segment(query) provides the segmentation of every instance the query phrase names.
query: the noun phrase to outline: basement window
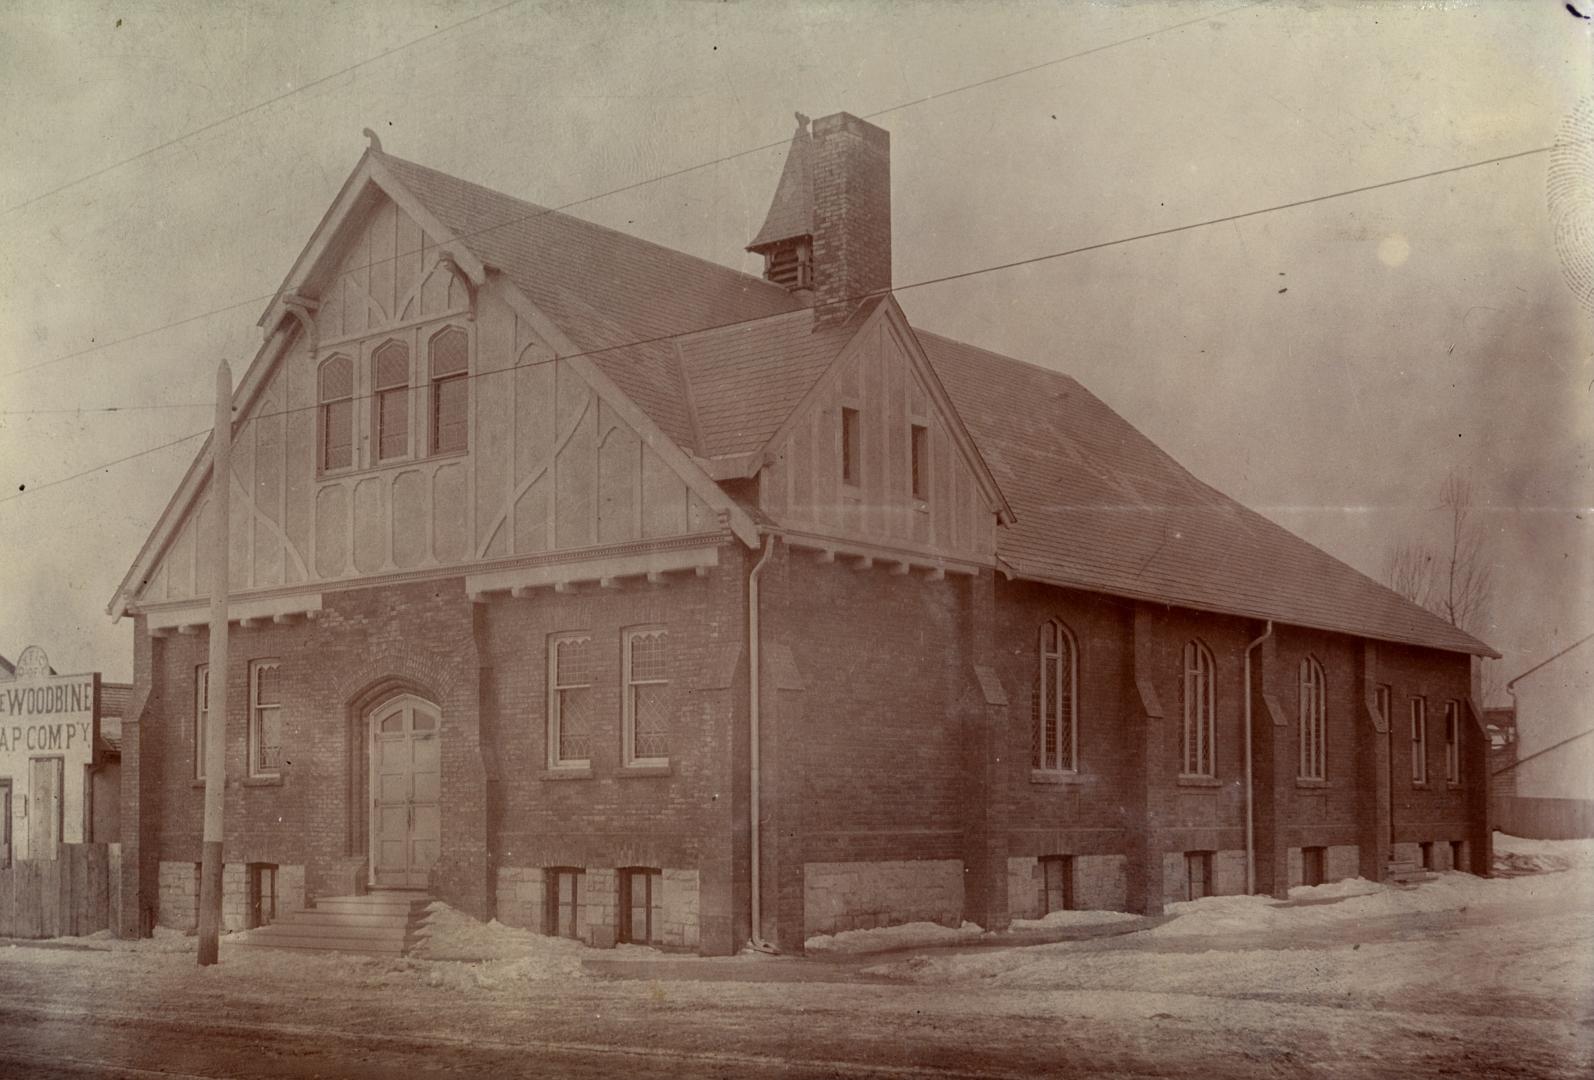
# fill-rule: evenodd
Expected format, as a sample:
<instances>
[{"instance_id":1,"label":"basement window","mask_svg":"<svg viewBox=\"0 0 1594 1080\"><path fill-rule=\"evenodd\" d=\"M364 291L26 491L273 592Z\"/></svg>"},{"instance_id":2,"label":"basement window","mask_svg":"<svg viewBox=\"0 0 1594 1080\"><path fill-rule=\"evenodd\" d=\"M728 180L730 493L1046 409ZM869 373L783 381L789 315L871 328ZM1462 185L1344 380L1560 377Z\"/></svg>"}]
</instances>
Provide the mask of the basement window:
<instances>
[{"instance_id":1,"label":"basement window","mask_svg":"<svg viewBox=\"0 0 1594 1080\"><path fill-rule=\"evenodd\" d=\"M663 925L662 896L662 869L636 867L622 869L619 876L620 892L620 918L619 941L650 946L659 943Z\"/></svg>"},{"instance_id":2,"label":"basement window","mask_svg":"<svg viewBox=\"0 0 1594 1080\"><path fill-rule=\"evenodd\" d=\"M556 867L546 870L547 892L547 913L546 926L550 935L576 939L581 938L586 926L582 910L584 902L584 873L580 868Z\"/></svg>"},{"instance_id":3,"label":"basement window","mask_svg":"<svg viewBox=\"0 0 1594 1080\"><path fill-rule=\"evenodd\" d=\"M1039 860L1042 872L1042 899L1043 915L1056 911L1075 910L1074 860L1072 855L1044 856Z\"/></svg>"},{"instance_id":4,"label":"basement window","mask_svg":"<svg viewBox=\"0 0 1594 1080\"><path fill-rule=\"evenodd\" d=\"M843 484L857 486L860 482L861 473L860 414L856 408L841 407L841 479Z\"/></svg>"},{"instance_id":5,"label":"basement window","mask_svg":"<svg viewBox=\"0 0 1594 1080\"><path fill-rule=\"evenodd\" d=\"M1421 855L1421 865L1423 869L1430 871L1436 869L1434 851L1434 843L1430 841L1424 841L1419 844Z\"/></svg>"},{"instance_id":6,"label":"basement window","mask_svg":"<svg viewBox=\"0 0 1594 1080\"><path fill-rule=\"evenodd\" d=\"M1453 839L1450 843L1451 851L1451 862L1452 868L1458 871L1466 869L1465 841Z\"/></svg>"},{"instance_id":7,"label":"basement window","mask_svg":"<svg viewBox=\"0 0 1594 1080\"><path fill-rule=\"evenodd\" d=\"M249 905L248 910L248 928L255 928L273 924L277 919L277 868L275 864L255 863L248 866Z\"/></svg>"},{"instance_id":8,"label":"basement window","mask_svg":"<svg viewBox=\"0 0 1594 1080\"><path fill-rule=\"evenodd\" d=\"M1212 852L1208 851L1185 852L1186 890L1186 900L1194 900L1212 895Z\"/></svg>"},{"instance_id":9,"label":"basement window","mask_svg":"<svg viewBox=\"0 0 1594 1080\"><path fill-rule=\"evenodd\" d=\"M1302 880L1304 885L1315 886L1324 884L1326 880L1326 847L1303 847L1302 852Z\"/></svg>"}]
</instances>

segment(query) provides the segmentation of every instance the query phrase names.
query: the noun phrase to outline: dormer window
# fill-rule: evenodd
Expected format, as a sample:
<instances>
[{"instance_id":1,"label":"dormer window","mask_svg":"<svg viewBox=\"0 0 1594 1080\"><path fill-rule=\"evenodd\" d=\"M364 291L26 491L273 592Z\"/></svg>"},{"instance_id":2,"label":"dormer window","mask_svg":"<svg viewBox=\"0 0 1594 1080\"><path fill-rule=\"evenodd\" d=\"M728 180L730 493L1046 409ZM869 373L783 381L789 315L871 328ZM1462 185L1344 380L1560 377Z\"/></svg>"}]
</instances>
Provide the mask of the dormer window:
<instances>
[{"instance_id":1,"label":"dormer window","mask_svg":"<svg viewBox=\"0 0 1594 1080\"><path fill-rule=\"evenodd\" d=\"M318 465L323 472L349 468L353 463L354 435L354 366L350 356L331 356L321 364L318 373Z\"/></svg>"},{"instance_id":2,"label":"dormer window","mask_svg":"<svg viewBox=\"0 0 1594 1080\"><path fill-rule=\"evenodd\" d=\"M429 360L431 386L431 453L439 454L465 451L468 445L468 336L464 328L448 327L430 339Z\"/></svg>"},{"instance_id":3,"label":"dormer window","mask_svg":"<svg viewBox=\"0 0 1594 1080\"><path fill-rule=\"evenodd\" d=\"M376 431L377 461L384 461L405 456L409 451L409 349L398 341L389 341L378 348L373 357L374 423Z\"/></svg>"}]
</instances>

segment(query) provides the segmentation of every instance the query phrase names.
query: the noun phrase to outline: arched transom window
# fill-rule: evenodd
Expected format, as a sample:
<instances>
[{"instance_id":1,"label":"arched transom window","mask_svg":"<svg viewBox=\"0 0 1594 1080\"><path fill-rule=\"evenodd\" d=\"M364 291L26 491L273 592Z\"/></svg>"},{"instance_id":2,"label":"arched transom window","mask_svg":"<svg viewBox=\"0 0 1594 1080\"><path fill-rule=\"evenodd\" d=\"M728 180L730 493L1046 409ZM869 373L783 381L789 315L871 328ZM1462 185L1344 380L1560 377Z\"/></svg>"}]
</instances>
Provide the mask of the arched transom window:
<instances>
[{"instance_id":1,"label":"arched transom window","mask_svg":"<svg viewBox=\"0 0 1594 1080\"><path fill-rule=\"evenodd\" d=\"M1323 669L1315 657L1307 656L1301 661L1299 691L1299 778L1320 780L1325 778L1326 742L1326 681Z\"/></svg>"},{"instance_id":2,"label":"arched transom window","mask_svg":"<svg viewBox=\"0 0 1594 1080\"><path fill-rule=\"evenodd\" d=\"M318 369L319 437L318 465L324 471L348 468L353 464L354 432L354 371L352 358L337 354L325 360Z\"/></svg>"},{"instance_id":3,"label":"arched transom window","mask_svg":"<svg viewBox=\"0 0 1594 1080\"><path fill-rule=\"evenodd\" d=\"M396 341L387 341L373 353L374 424L376 431L377 460L383 461L406 456L409 451L409 391L410 367L408 346Z\"/></svg>"},{"instance_id":4,"label":"arched transom window","mask_svg":"<svg viewBox=\"0 0 1594 1080\"><path fill-rule=\"evenodd\" d=\"M1058 620L1048 620L1041 625L1039 634L1032 763L1033 768L1057 771L1073 771L1077 769L1077 650L1075 640L1067 628Z\"/></svg>"},{"instance_id":5,"label":"arched transom window","mask_svg":"<svg viewBox=\"0 0 1594 1080\"><path fill-rule=\"evenodd\" d=\"M1214 752L1215 721L1214 694L1214 662L1210 650L1201 642L1193 640L1186 643L1183 650L1182 696L1183 700L1182 757L1181 771L1184 775L1209 777L1215 775Z\"/></svg>"},{"instance_id":6,"label":"arched transom window","mask_svg":"<svg viewBox=\"0 0 1594 1080\"><path fill-rule=\"evenodd\" d=\"M468 443L468 334L461 327L448 327L431 338L429 345L429 364L431 387L431 453L446 453L466 450Z\"/></svg>"}]
</instances>

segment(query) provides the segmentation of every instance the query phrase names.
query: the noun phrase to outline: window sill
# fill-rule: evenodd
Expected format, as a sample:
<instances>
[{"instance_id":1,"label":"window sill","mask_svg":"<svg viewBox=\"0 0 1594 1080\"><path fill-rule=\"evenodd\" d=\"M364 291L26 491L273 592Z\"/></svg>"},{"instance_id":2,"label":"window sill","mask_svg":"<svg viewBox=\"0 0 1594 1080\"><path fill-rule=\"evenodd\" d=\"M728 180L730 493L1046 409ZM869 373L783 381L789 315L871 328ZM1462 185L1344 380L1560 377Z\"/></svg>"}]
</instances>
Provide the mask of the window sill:
<instances>
[{"instance_id":1,"label":"window sill","mask_svg":"<svg viewBox=\"0 0 1594 1080\"><path fill-rule=\"evenodd\" d=\"M1177 786L1204 789L1216 789L1224 786L1224 782L1218 778L1212 777L1182 775L1177 778Z\"/></svg>"},{"instance_id":2,"label":"window sill","mask_svg":"<svg viewBox=\"0 0 1594 1080\"><path fill-rule=\"evenodd\" d=\"M641 764L625 766L616 771L616 776L623 778L667 777L673 775L673 768L669 763L662 764Z\"/></svg>"},{"instance_id":3,"label":"window sill","mask_svg":"<svg viewBox=\"0 0 1594 1080\"><path fill-rule=\"evenodd\" d=\"M1427 789L1429 785L1424 781L1412 781L1411 786L1414 789L1419 790L1423 790Z\"/></svg>"},{"instance_id":4,"label":"window sill","mask_svg":"<svg viewBox=\"0 0 1594 1080\"><path fill-rule=\"evenodd\" d=\"M1326 779L1308 778L1302 778L1298 777L1295 782L1297 788L1311 790L1324 790L1330 787L1329 783Z\"/></svg>"},{"instance_id":5,"label":"window sill","mask_svg":"<svg viewBox=\"0 0 1594 1080\"><path fill-rule=\"evenodd\" d=\"M405 467L413 467L435 461L441 461L467 457L469 448L421 454L413 454L390 458L357 467L352 466L329 470L317 470L316 482L327 482L362 477Z\"/></svg>"},{"instance_id":6,"label":"window sill","mask_svg":"<svg viewBox=\"0 0 1594 1080\"><path fill-rule=\"evenodd\" d=\"M594 778L594 773L590 766L583 767L562 767L543 770L540 774L540 779L554 781L589 780Z\"/></svg>"},{"instance_id":7,"label":"window sill","mask_svg":"<svg viewBox=\"0 0 1594 1080\"><path fill-rule=\"evenodd\" d=\"M1075 785L1087 782L1087 778L1076 771L1048 770L1031 768L1029 782L1033 784L1048 785Z\"/></svg>"},{"instance_id":8,"label":"window sill","mask_svg":"<svg viewBox=\"0 0 1594 1080\"><path fill-rule=\"evenodd\" d=\"M244 778L241 782L244 787L280 787L284 785L283 776L277 775L275 776L251 776Z\"/></svg>"},{"instance_id":9,"label":"window sill","mask_svg":"<svg viewBox=\"0 0 1594 1080\"><path fill-rule=\"evenodd\" d=\"M1464 784L1458 781L1447 782L1447 789L1453 791L1458 791L1464 789Z\"/></svg>"}]
</instances>

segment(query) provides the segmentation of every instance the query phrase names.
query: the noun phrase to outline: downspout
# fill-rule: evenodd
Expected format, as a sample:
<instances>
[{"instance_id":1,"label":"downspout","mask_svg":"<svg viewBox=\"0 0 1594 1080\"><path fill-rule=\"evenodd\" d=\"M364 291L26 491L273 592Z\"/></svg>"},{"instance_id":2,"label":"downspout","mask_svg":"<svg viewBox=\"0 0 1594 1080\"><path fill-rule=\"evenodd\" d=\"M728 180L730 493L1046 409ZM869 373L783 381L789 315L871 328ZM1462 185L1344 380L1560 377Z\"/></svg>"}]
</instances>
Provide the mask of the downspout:
<instances>
[{"instance_id":1,"label":"downspout","mask_svg":"<svg viewBox=\"0 0 1594 1080\"><path fill-rule=\"evenodd\" d=\"M1244 681L1245 685L1244 706L1245 801L1246 889L1246 895L1253 895L1255 890L1254 809L1253 782L1253 720L1252 667L1251 656L1254 649L1270 637L1273 632L1273 621L1268 619L1264 633L1247 646L1244 656Z\"/></svg>"},{"instance_id":2,"label":"downspout","mask_svg":"<svg viewBox=\"0 0 1594 1080\"><path fill-rule=\"evenodd\" d=\"M769 534L765 536L764 552L749 573L747 590L748 604L750 799L751 913L750 947L760 951L773 953L779 951L760 937L762 899L761 894L761 798L760 775L760 644L759 602L761 574L773 553L775 535Z\"/></svg>"}]
</instances>

